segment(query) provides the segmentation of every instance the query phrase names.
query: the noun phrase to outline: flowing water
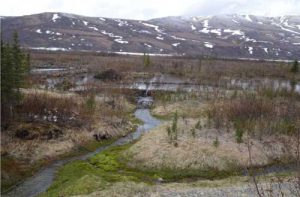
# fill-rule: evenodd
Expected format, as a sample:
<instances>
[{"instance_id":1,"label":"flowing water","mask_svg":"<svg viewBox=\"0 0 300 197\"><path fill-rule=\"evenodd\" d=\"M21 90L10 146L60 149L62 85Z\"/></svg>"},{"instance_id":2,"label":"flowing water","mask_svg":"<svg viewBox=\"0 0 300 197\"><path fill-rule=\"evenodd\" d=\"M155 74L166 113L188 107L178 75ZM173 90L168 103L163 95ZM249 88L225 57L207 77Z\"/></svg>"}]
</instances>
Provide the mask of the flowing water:
<instances>
[{"instance_id":1,"label":"flowing water","mask_svg":"<svg viewBox=\"0 0 300 197\"><path fill-rule=\"evenodd\" d=\"M6 197L30 197L35 196L47 190L53 182L55 174L58 168L70 162L77 160L85 160L94 155L101 152L106 149L110 147L122 145L129 143L139 138L142 134L159 125L160 121L151 116L149 109L146 108L142 109L137 109L135 112L135 117L139 119L144 123L138 127L135 132L131 133L126 136L121 138L112 144L98 148L96 151L89 153L85 155L63 160L58 161L40 171L34 176L29 178L9 192L1 196ZM144 98L145 97L140 97L139 100Z\"/></svg>"}]
</instances>

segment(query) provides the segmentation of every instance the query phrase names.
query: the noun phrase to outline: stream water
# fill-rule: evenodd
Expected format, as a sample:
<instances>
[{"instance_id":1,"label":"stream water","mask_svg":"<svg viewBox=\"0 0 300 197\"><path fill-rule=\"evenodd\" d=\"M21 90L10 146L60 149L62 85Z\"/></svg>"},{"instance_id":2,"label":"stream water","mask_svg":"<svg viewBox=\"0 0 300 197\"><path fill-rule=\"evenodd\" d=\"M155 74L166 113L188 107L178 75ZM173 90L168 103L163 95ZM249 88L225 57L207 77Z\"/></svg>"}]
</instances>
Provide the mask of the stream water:
<instances>
[{"instance_id":1,"label":"stream water","mask_svg":"<svg viewBox=\"0 0 300 197\"><path fill-rule=\"evenodd\" d=\"M32 177L29 178L19 185L17 186L7 193L2 195L4 197L32 197L46 191L50 186L54 180L55 174L58 168L70 162L77 160L85 160L94 155L101 152L106 149L110 147L122 145L129 143L139 138L142 134L159 125L160 121L151 116L149 109L145 108L138 108L135 112L135 117L141 120L144 123L138 127L135 132L131 133L126 136L119 139L110 145L104 146L99 148L95 151L85 155L79 156L72 158L58 161L40 171ZM138 99L145 99L145 97L141 97Z\"/></svg>"}]
</instances>

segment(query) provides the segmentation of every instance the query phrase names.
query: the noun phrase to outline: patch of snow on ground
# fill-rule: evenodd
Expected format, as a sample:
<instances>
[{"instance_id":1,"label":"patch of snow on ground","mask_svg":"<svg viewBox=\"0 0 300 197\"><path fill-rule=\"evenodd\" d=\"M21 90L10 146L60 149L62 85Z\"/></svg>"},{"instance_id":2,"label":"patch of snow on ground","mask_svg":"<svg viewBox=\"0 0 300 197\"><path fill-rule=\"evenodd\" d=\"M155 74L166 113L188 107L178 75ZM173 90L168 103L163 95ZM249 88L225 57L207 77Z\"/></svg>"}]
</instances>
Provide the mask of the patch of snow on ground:
<instances>
[{"instance_id":1,"label":"patch of snow on ground","mask_svg":"<svg viewBox=\"0 0 300 197\"><path fill-rule=\"evenodd\" d=\"M185 41L187 39L183 38L174 36L169 36L176 40L180 40Z\"/></svg>"},{"instance_id":2,"label":"patch of snow on ground","mask_svg":"<svg viewBox=\"0 0 300 197\"><path fill-rule=\"evenodd\" d=\"M275 43L268 41L258 41L256 42L263 43L272 44L273 45Z\"/></svg>"},{"instance_id":3,"label":"patch of snow on ground","mask_svg":"<svg viewBox=\"0 0 300 197\"><path fill-rule=\"evenodd\" d=\"M204 33L208 34L208 33L211 31L206 28L204 28L198 31Z\"/></svg>"},{"instance_id":4,"label":"patch of snow on ground","mask_svg":"<svg viewBox=\"0 0 300 197\"><path fill-rule=\"evenodd\" d=\"M152 48L152 46L146 43L144 43L144 45L150 48Z\"/></svg>"},{"instance_id":5,"label":"patch of snow on ground","mask_svg":"<svg viewBox=\"0 0 300 197\"><path fill-rule=\"evenodd\" d=\"M61 18L58 14L54 13L56 14L53 14L52 21L55 22L56 22L57 19Z\"/></svg>"},{"instance_id":6,"label":"patch of snow on ground","mask_svg":"<svg viewBox=\"0 0 300 197\"><path fill-rule=\"evenodd\" d=\"M268 55L268 48L263 48L266 54L267 53Z\"/></svg>"},{"instance_id":7,"label":"patch of snow on ground","mask_svg":"<svg viewBox=\"0 0 300 197\"><path fill-rule=\"evenodd\" d=\"M288 29L284 27L280 24L278 24L274 22L271 23L271 24L279 27L283 30L288 32L300 35L300 32L297 32L293 30L289 29Z\"/></svg>"},{"instance_id":8,"label":"patch of snow on ground","mask_svg":"<svg viewBox=\"0 0 300 197\"><path fill-rule=\"evenodd\" d=\"M82 21L84 24L85 25L87 26L88 24L88 22L86 21Z\"/></svg>"},{"instance_id":9,"label":"patch of snow on ground","mask_svg":"<svg viewBox=\"0 0 300 197\"><path fill-rule=\"evenodd\" d=\"M138 33L151 34L152 34L152 32L145 30L140 30L136 32L138 32Z\"/></svg>"},{"instance_id":10,"label":"patch of snow on ground","mask_svg":"<svg viewBox=\"0 0 300 197\"><path fill-rule=\"evenodd\" d=\"M36 32L37 33L42 34L42 33L41 29L37 29Z\"/></svg>"},{"instance_id":11,"label":"patch of snow on ground","mask_svg":"<svg viewBox=\"0 0 300 197\"><path fill-rule=\"evenodd\" d=\"M245 15L245 19L251 22L253 22L250 16L249 15Z\"/></svg>"},{"instance_id":12,"label":"patch of snow on ground","mask_svg":"<svg viewBox=\"0 0 300 197\"><path fill-rule=\"evenodd\" d=\"M206 34L210 32L210 30L208 30L209 24L208 25L208 20L204 20L202 23L203 25L203 29L199 30L199 32L206 33Z\"/></svg>"},{"instance_id":13,"label":"patch of snow on ground","mask_svg":"<svg viewBox=\"0 0 300 197\"><path fill-rule=\"evenodd\" d=\"M159 26L154 25L147 23L141 23L144 25L148 27L154 28L155 30L156 31L162 34L165 34L162 32L163 31L159 29Z\"/></svg>"},{"instance_id":14,"label":"patch of snow on ground","mask_svg":"<svg viewBox=\"0 0 300 197\"><path fill-rule=\"evenodd\" d=\"M96 31L100 30L99 29L95 27L87 27Z\"/></svg>"},{"instance_id":15,"label":"patch of snow on ground","mask_svg":"<svg viewBox=\"0 0 300 197\"><path fill-rule=\"evenodd\" d=\"M105 35L107 35L112 38L117 38L115 39L114 40L114 41L122 44L127 44L130 42L123 40L123 37L121 36L115 35L112 33L107 32L104 30L102 30L101 33Z\"/></svg>"},{"instance_id":16,"label":"patch of snow on ground","mask_svg":"<svg viewBox=\"0 0 300 197\"><path fill-rule=\"evenodd\" d=\"M69 49L57 47L31 47L31 49L38 50L42 50L57 51L66 51Z\"/></svg>"},{"instance_id":17,"label":"patch of snow on ground","mask_svg":"<svg viewBox=\"0 0 300 197\"><path fill-rule=\"evenodd\" d=\"M121 44L128 44L129 42L122 39L124 38L121 37L113 40L116 42L117 42Z\"/></svg>"},{"instance_id":18,"label":"patch of snow on ground","mask_svg":"<svg viewBox=\"0 0 300 197\"><path fill-rule=\"evenodd\" d=\"M193 31L196 30L196 27L192 24L191 23L191 28Z\"/></svg>"},{"instance_id":19,"label":"patch of snow on ground","mask_svg":"<svg viewBox=\"0 0 300 197\"><path fill-rule=\"evenodd\" d=\"M208 20L204 20L203 22L203 26L204 28L208 28L209 26Z\"/></svg>"},{"instance_id":20,"label":"patch of snow on ground","mask_svg":"<svg viewBox=\"0 0 300 197\"><path fill-rule=\"evenodd\" d=\"M159 40L164 40L164 38L160 35L159 35L155 38Z\"/></svg>"},{"instance_id":21,"label":"patch of snow on ground","mask_svg":"<svg viewBox=\"0 0 300 197\"><path fill-rule=\"evenodd\" d=\"M212 43L206 42L204 42L204 46L208 48L213 48L214 47Z\"/></svg>"},{"instance_id":22,"label":"patch of snow on ground","mask_svg":"<svg viewBox=\"0 0 300 197\"><path fill-rule=\"evenodd\" d=\"M55 35L59 36L63 34L62 33L50 31L51 30L46 30L45 33L49 35Z\"/></svg>"},{"instance_id":23,"label":"patch of snow on ground","mask_svg":"<svg viewBox=\"0 0 300 197\"><path fill-rule=\"evenodd\" d=\"M221 36L221 29L214 29L210 30L210 32L218 35Z\"/></svg>"},{"instance_id":24,"label":"patch of snow on ground","mask_svg":"<svg viewBox=\"0 0 300 197\"><path fill-rule=\"evenodd\" d=\"M251 55L253 54L253 47L248 47L248 50Z\"/></svg>"},{"instance_id":25,"label":"patch of snow on ground","mask_svg":"<svg viewBox=\"0 0 300 197\"><path fill-rule=\"evenodd\" d=\"M107 20L101 17L99 17L99 20L104 21L105 21Z\"/></svg>"},{"instance_id":26,"label":"patch of snow on ground","mask_svg":"<svg viewBox=\"0 0 300 197\"><path fill-rule=\"evenodd\" d=\"M233 22L239 24L239 22L233 19L232 20Z\"/></svg>"},{"instance_id":27,"label":"patch of snow on ground","mask_svg":"<svg viewBox=\"0 0 300 197\"><path fill-rule=\"evenodd\" d=\"M258 42L254 39L248 38L249 37L244 37L246 42Z\"/></svg>"},{"instance_id":28,"label":"patch of snow on ground","mask_svg":"<svg viewBox=\"0 0 300 197\"><path fill-rule=\"evenodd\" d=\"M300 43L293 43L293 45L300 45Z\"/></svg>"},{"instance_id":29,"label":"patch of snow on ground","mask_svg":"<svg viewBox=\"0 0 300 197\"><path fill-rule=\"evenodd\" d=\"M286 20L283 24L287 27L291 28L295 28L295 27L288 24L288 20Z\"/></svg>"},{"instance_id":30,"label":"patch of snow on ground","mask_svg":"<svg viewBox=\"0 0 300 197\"><path fill-rule=\"evenodd\" d=\"M72 25L76 25L74 21L72 21Z\"/></svg>"},{"instance_id":31,"label":"patch of snow on ground","mask_svg":"<svg viewBox=\"0 0 300 197\"><path fill-rule=\"evenodd\" d=\"M282 30L293 33L298 34L300 35L300 32L298 32L282 27L284 26L278 25Z\"/></svg>"},{"instance_id":32,"label":"patch of snow on ground","mask_svg":"<svg viewBox=\"0 0 300 197\"><path fill-rule=\"evenodd\" d=\"M176 47L181 44L179 43L174 43L172 44L175 48Z\"/></svg>"},{"instance_id":33,"label":"patch of snow on ground","mask_svg":"<svg viewBox=\"0 0 300 197\"><path fill-rule=\"evenodd\" d=\"M227 33L231 33L233 35L245 35L243 34L245 33L240 30L234 30L228 29L224 29L224 32Z\"/></svg>"},{"instance_id":34,"label":"patch of snow on ground","mask_svg":"<svg viewBox=\"0 0 300 197\"><path fill-rule=\"evenodd\" d=\"M126 22L128 21L123 21L119 19L115 19L114 21L118 22L118 26L122 27L123 26L127 26L130 25Z\"/></svg>"},{"instance_id":35,"label":"patch of snow on ground","mask_svg":"<svg viewBox=\"0 0 300 197\"><path fill-rule=\"evenodd\" d=\"M263 25L263 23L261 22L259 22L257 23Z\"/></svg>"},{"instance_id":36,"label":"patch of snow on ground","mask_svg":"<svg viewBox=\"0 0 300 197\"><path fill-rule=\"evenodd\" d=\"M144 54L145 53L141 53L129 52L111 52L113 53L123 55L132 55L143 56ZM172 54L150 54L152 53L146 55L153 56L175 56Z\"/></svg>"},{"instance_id":37,"label":"patch of snow on ground","mask_svg":"<svg viewBox=\"0 0 300 197\"><path fill-rule=\"evenodd\" d=\"M196 22L199 21L199 18L195 17L193 17L192 20Z\"/></svg>"}]
</instances>

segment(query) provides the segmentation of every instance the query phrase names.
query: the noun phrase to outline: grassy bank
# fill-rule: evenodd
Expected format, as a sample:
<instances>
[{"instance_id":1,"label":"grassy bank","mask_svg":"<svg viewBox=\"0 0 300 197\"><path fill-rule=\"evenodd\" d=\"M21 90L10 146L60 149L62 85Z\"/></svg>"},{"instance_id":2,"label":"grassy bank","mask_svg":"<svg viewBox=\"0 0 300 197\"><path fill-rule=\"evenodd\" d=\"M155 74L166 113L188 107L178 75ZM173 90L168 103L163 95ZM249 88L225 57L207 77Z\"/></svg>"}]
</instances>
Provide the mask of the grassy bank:
<instances>
[{"instance_id":1,"label":"grassy bank","mask_svg":"<svg viewBox=\"0 0 300 197\"><path fill-rule=\"evenodd\" d=\"M241 170L233 166L231 170L219 170L210 168L202 169L187 170L166 168L154 169L148 168L141 166L138 168L133 168L128 165L132 160L126 153L135 143L120 146L112 147L92 157L85 161L76 161L68 164L60 168L53 184L46 192L40 195L41 197L62 196L84 195L96 192L94 196L101 196L110 195L116 192L120 195L127 196L150 192L154 192L159 183L164 183L159 185L166 188L173 188L175 184L177 187L213 187L228 186L236 184L242 184L249 183L249 177L236 176L241 174ZM291 173L282 173L275 176L280 177L288 177L292 175ZM269 175L263 178L266 180L274 175Z\"/></svg>"},{"instance_id":2,"label":"grassy bank","mask_svg":"<svg viewBox=\"0 0 300 197\"><path fill-rule=\"evenodd\" d=\"M62 167L58 172L55 181L48 191L40 196L67 196L83 194L87 194L94 191L107 189L118 182L127 182L142 183L150 186L162 181L166 183L174 181L188 181L198 179L207 179L212 180L226 178L240 174L240 170L233 170L222 171L214 169L184 170L176 170L168 168L152 169L142 167L138 168L132 168L127 164L132 160L127 154L123 154L135 143L131 144L110 148L92 157L86 161L76 161Z\"/></svg>"},{"instance_id":3,"label":"grassy bank","mask_svg":"<svg viewBox=\"0 0 300 197\"><path fill-rule=\"evenodd\" d=\"M29 164L7 155L1 157L1 170L6 173L7 173L9 177L5 179L2 179L1 184L1 192L4 193L12 188L16 185L21 183L27 178L34 175L38 171L56 161L70 158L86 154L94 151L99 148L103 146L109 145L115 141L115 139L111 139L107 140L98 141L92 140L74 148L68 152L59 156L55 158L45 158L37 161L33 163Z\"/></svg>"}]
</instances>

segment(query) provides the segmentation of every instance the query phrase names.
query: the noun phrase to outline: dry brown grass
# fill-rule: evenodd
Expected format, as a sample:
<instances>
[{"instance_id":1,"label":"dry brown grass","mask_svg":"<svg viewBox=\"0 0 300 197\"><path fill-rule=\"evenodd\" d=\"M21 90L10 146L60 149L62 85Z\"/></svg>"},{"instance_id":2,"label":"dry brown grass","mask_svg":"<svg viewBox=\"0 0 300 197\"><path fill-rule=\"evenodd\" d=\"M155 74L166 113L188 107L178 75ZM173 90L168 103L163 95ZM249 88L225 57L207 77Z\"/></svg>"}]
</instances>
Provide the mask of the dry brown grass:
<instances>
[{"instance_id":1,"label":"dry brown grass","mask_svg":"<svg viewBox=\"0 0 300 197\"><path fill-rule=\"evenodd\" d=\"M278 62L258 61L236 60L232 60L204 58L200 62L198 58L184 57L151 57L151 66L146 69L143 65L143 56L129 56L111 55L109 56L97 53L77 52L69 53L71 52L42 52L32 51L32 61L34 65L44 65L45 63L52 65L68 66L71 65L77 68L86 68L91 72L95 72L100 70L115 69L121 72L125 72L129 73L134 72L141 72L146 71L149 73L157 72L174 74L178 76L186 77L202 83L216 83L222 77L249 78L271 77L272 78L293 78L292 74L289 72L291 65L287 63ZM296 79L300 80L300 75L296 75Z\"/></svg>"},{"instance_id":2,"label":"dry brown grass","mask_svg":"<svg viewBox=\"0 0 300 197\"><path fill-rule=\"evenodd\" d=\"M159 105L158 103L151 112L154 115L160 117L170 117L170 115L172 115L177 111L179 116L184 117L189 117L196 118L200 116L203 112L203 108L206 104L196 100L190 100L186 101L181 101L173 103L166 103Z\"/></svg>"},{"instance_id":3,"label":"dry brown grass","mask_svg":"<svg viewBox=\"0 0 300 197\"><path fill-rule=\"evenodd\" d=\"M245 176L246 177L231 177L226 179L210 181L208 180L199 180L192 183L168 183L162 184L150 185L143 183L129 182L118 182L111 185L107 188L103 190L96 191L90 194L84 195L79 195L75 197L104 197L108 196L121 197L125 196L132 197L140 196L146 197L169 196L254 196L253 187L249 178ZM259 186L261 190L265 190L266 196L276 196L280 195L287 196L297 196L289 189L292 188L295 181L295 178L282 177L280 181L275 181L274 176L268 176L263 179ZM284 185L286 186L280 189L274 189L274 185L275 186L286 184Z\"/></svg>"},{"instance_id":4,"label":"dry brown grass","mask_svg":"<svg viewBox=\"0 0 300 197\"><path fill-rule=\"evenodd\" d=\"M18 118L6 131L2 132L1 145L1 154L7 154L17 159L24 160L28 160L32 162L47 158L54 158L69 151L78 146L94 140L94 134L106 136L110 138L124 135L132 130L134 126L131 122L129 115L135 107L128 102L126 98L122 96L104 97L100 95L94 97L93 109L88 109L87 102L88 95L82 95L71 93L52 92L41 90L36 90L28 89L23 91L24 95L23 101L18 108ZM29 133L25 135L16 138L18 132L24 131ZM57 136L53 136L53 131L58 132ZM114 100L114 107L110 102Z\"/></svg>"},{"instance_id":5,"label":"dry brown grass","mask_svg":"<svg viewBox=\"0 0 300 197\"><path fill-rule=\"evenodd\" d=\"M294 135L299 128L300 110L299 102L292 97L288 98L269 98L255 93L245 93L234 98L228 99L219 99L211 101L207 106L206 111L207 116L212 120L216 128L227 128L232 126L236 129L242 129L251 133L252 135L260 138L264 136L279 134L288 135Z\"/></svg>"},{"instance_id":6,"label":"dry brown grass","mask_svg":"<svg viewBox=\"0 0 300 197\"><path fill-rule=\"evenodd\" d=\"M196 119L189 119L186 121L180 119L178 123L178 134L177 147L169 143L165 125L162 126L144 135L140 141L135 144L126 153L132 157L132 162L129 164L135 167L143 166L147 168L154 168L159 169L163 168L180 169L203 169L212 168L222 170L228 170L235 166L244 167L250 165L248 160L247 147L246 143L237 144L235 140L235 136L233 132L229 132L212 129L208 129L204 128L196 131L195 137L192 137L191 130L195 125L197 121ZM279 138L274 136L264 140L252 140L253 145L252 152L254 160L253 165L266 165L275 160L275 159L286 158L287 153L291 153L295 157L295 140L289 137ZM220 145L216 148L213 143L217 136ZM287 148L286 143L290 144Z\"/></svg>"}]
</instances>

